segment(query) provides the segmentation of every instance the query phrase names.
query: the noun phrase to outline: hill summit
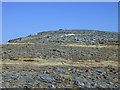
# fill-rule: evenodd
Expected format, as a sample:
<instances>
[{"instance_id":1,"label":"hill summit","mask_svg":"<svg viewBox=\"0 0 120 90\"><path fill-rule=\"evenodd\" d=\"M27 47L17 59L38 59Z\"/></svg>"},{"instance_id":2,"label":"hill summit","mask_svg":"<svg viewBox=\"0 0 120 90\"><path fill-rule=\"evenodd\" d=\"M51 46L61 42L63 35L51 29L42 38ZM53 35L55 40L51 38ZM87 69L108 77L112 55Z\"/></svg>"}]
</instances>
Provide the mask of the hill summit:
<instances>
[{"instance_id":1,"label":"hill summit","mask_svg":"<svg viewBox=\"0 0 120 90\"><path fill-rule=\"evenodd\" d=\"M66 30L60 29L56 31L50 31L37 33L32 35L30 35L26 37L17 38L12 40L10 40L7 42L14 43L62 43L77 42L83 43L94 44L104 44L104 43L108 44L109 42L109 44L113 43L111 44L115 43L113 44L117 43L118 45L118 33L116 32L107 32L103 31L89 30Z\"/></svg>"}]
</instances>

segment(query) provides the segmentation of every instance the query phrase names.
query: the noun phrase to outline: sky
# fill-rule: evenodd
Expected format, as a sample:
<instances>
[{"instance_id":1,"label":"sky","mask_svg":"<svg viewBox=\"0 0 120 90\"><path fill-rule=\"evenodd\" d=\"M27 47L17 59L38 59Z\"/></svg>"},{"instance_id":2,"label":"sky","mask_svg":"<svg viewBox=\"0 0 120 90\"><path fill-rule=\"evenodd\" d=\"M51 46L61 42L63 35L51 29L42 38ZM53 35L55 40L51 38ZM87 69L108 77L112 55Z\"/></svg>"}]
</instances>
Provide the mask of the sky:
<instances>
[{"instance_id":1,"label":"sky","mask_svg":"<svg viewBox=\"0 0 120 90\"><path fill-rule=\"evenodd\" d=\"M3 2L2 5L2 42L5 43L9 40L21 37L29 36L28 35L37 33L45 31L52 31L62 29L68 30L75 29L79 29L96 30L103 31L118 32L118 3L116 2Z\"/></svg>"}]
</instances>

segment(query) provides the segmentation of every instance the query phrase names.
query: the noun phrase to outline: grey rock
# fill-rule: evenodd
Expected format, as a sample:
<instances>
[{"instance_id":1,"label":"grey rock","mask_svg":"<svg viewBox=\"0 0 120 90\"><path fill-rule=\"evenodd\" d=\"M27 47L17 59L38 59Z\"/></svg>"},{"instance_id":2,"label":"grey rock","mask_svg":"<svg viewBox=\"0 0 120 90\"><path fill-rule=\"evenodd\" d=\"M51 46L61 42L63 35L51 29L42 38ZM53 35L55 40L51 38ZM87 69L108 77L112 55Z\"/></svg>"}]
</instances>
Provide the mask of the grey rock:
<instances>
[{"instance_id":1,"label":"grey rock","mask_svg":"<svg viewBox=\"0 0 120 90\"><path fill-rule=\"evenodd\" d=\"M47 83L49 81L45 80L41 80L41 82Z\"/></svg>"},{"instance_id":2,"label":"grey rock","mask_svg":"<svg viewBox=\"0 0 120 90\"><path fill-rule=\"evenodd\" d=\"M56 71L63 72L64 70L64 68L55 68Z\"/></svg>"},{"instance_id":3,"label":"grey rock","mask_svg":"<svg viewBox=\"0 0 120 90\"><path fill-rule=\"evenodd\" d=\"M82 83L84 82L84 83L89 81L83 77L80 77L73 79Z\"/></svg>"},{"instance_id":4,"label":"grey rock","mask_svg":"<svg viewBox=\"0 0 120 90\"><path fill-rule=\"evenodd\" d=\"M100 88L106 88L106 86L100 85L96 87Z\"/></svg>"},{"instance_id":5,"label":"grey rock","mask_svg":"<svg viewBox=\"0 0 120 90\"><path fill-rule=\"evenodd\" d=\"M22 85L26 88L32 88L32 85L30 84L29 84Z\"/></svg>"},{"instance_id":6,"label":"grey rock","mask_svg":"<svg viewBox=\"0 0 120 90\"><path fill-rule=\"evenodd\" d=\"M82 87L84 88L92 88L92 86L88 85L86 86Z\"/></svg>"},{"instance_id":7,"label":"grey rock","mask_svg":"<svg viewBox=\"0 0 120 90\"><path fill-rule=\"evenodd\" d=\"M108 67L114 67L112 65L108 65Z\"/></svg>"},{"instance_id":8,"label":"grey rock","mask_svg":"<svg viewBox=\"0 0 120 90\"><path fill-rule=\"evenodd\" d=\"M108 84L110 84L110 81L105 79L103 81L107 83Z\"/></svg>"},{"instance_id":9,"label":"grey rock","mask_svg":"<svg viewBox=\"0 0 120 90\"><path fill-rule=\"evenodd\" d=\"M59 80L61 77L60 76L57 76L53 78Z\"/></svg>"},{"instance_id":10,"label":"grey rock","mask_svg":"<svg viewBox=\"0 0 120 90\"><path fill-rule=\"evenodd\" d=\"M93 86L97 86L97 84L95 83L90 84Z\"/></svg>"},{"instance_id":11,"label":"grey rock","mask_svg":"<svg viewBox=\"0 0 120 90\"><path fill-rule=\"evenodd\" d=\"M57 81L53 78L48 76L42 76L39 78L49 81Z\"/></svg>"},{"instance_id":12,"label":"grey rock","mask_svg":"<svg viewBox=\"0 0 120 90\"><path fill-rule=\"evenodd\" d=\"M95 71L101 73L102 73L106 71L102 68L98 68L96 69L95 70Z\"/></svg>"},{"instance_id":13,"label":"grey rock","mask_svg":"<svg viewBox=\"0 0 120 90\"><path fill-rule=\"evenodd\" d=\"M55 86L51 84L47 84L48 88L57 88Z\"/></svg>"},{"instance_id":14,"label":"grey rock","mask_svg":"<svg viewBox=\"0 0 120 90\"><path fill-rule=\"evenodd\" d=\"M67 87L64 88L74 88L69 86Z\"/></svg>"},{"instance_id":15,"label":"grey rock","mask_svg":"<svg viewBox=\"0 0 120 90\"><path fill-rule=\"evenodd\" d=\"M84 85L84 83L78 81L74 81L74 83L80 85Z\"/></svg>"}]
</instances>

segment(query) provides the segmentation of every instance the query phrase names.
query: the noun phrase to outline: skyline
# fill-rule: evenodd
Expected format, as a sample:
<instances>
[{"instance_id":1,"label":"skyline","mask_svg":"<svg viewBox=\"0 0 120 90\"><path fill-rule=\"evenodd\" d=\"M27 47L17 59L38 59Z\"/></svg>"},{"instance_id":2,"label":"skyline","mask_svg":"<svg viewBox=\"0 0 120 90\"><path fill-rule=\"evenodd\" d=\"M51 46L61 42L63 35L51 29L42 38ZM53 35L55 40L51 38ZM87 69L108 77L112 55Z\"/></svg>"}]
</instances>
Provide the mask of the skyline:
<instances>
[{"instance_id":1,"label":"skyline","mask_svg":"<svg viewBox=\"0 0 120 90\"><path fill-rule=\"evenodd\" d=\"M2 31L3 43L6 43L8 40L27 36L31 34L39 33L39 32L55 30L62 29L81 29L94 30L107 31L114 32L118 32L118 3L116 2L75 2L61 2L57 3L53 2L24 2L20 3L10 2L5 2L1 5L3 6L2 11L2 17L3 15L2 22L2 27L3 27Z\"/></svg>"}]
</instances>

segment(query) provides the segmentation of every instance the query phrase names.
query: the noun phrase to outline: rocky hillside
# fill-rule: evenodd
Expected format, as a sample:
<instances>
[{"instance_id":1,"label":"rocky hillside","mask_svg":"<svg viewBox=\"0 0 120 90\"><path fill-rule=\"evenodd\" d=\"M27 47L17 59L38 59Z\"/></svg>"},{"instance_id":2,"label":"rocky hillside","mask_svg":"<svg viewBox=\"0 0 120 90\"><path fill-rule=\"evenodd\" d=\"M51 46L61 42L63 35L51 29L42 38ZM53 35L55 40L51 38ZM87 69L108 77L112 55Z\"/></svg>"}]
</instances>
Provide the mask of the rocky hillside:
<instances>
[{"instance_id":1,"label":"rocky hillside","mask_svg":"<svg viewBox=\"0 0 120 90\"><path fill-rule=\"evenodd\" d=\"M117 42L118 37L118 33L116 32L107 32L103 31L87 30L63 30L61 29L57 31L52 31L42 32L32 35L30 35L26 37L19 38L11 40L10 40L7 42L14 43L62 43L77 42L83 43L94 44L118 44L118 40Z\"/></svg>"},{"instance_id":2,"label":"rocky hillside","mask_svg":"<svg viewBox=\"0 0 120 90\"><path fill-rule=\"evenodd\" d=\"M120 72L118 69L118 37L118 33L116 32L109 32L90 30L63 30L61 29L57 31L52 31L42 32L32 35L25 37L9 40L9 43L0 44L0 55L1 59L0 66L2 66L2 70L0 72L0 76L2 76L2 88L23 88L26 90L28 90L24 88L53 88L57 90L57 88L64 88L67 90L72 90L72 88L74 88L78 89L85 88L85 90L91 88L97 88L94 90L97 90L101 88L108 88L110 89L115 88L115 90L118 90L120 84L118 75Z\"/></svg>"}]
</instances>

